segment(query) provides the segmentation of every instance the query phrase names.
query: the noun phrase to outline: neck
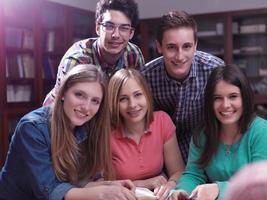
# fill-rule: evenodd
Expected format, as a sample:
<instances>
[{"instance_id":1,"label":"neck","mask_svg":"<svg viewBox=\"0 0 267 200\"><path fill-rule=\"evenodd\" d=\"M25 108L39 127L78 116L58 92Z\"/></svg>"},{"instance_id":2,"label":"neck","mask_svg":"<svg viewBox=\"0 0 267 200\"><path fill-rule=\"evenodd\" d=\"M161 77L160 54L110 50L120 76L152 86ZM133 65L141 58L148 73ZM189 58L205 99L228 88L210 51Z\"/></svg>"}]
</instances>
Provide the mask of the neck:
<instances>
[{"instance_id":1,"label":"neck","mask_svg":"<svg viewBox=\"0 0 267 200\"><path fill-rule=\"evenodd\" d=\"M224 126L221 130L221 138L223 142L223 143L228 144L233 144L237 142L240 138L241 134L239 128L236 126Z\"/></svg>"},{"instance_id":2,"label":"neck","mask_svg":"<svg viewBox=\"0 0 267 200\"><path fill-rule=\"evenodd\" d=\"M125 124L124 128L125 130L125 134L128 135L143 135L143 134L145 131L145 124L143 123L139 123L137 124Z\"/></svg>"},{"instance_id":3,"label":"neck","mask_svg":"<svg viewBox=\"0 0 267 200\"><path fill-rule=\"evenodd\" d=\"M99 51L100 56L104 62L105 63L109 66L113 66L116 65L116 64L118 60L121 55L121 53L117 54L113 55L115 54L111 54L107 52L102 48L100 48Z\"/></svg>"}]
</instances>

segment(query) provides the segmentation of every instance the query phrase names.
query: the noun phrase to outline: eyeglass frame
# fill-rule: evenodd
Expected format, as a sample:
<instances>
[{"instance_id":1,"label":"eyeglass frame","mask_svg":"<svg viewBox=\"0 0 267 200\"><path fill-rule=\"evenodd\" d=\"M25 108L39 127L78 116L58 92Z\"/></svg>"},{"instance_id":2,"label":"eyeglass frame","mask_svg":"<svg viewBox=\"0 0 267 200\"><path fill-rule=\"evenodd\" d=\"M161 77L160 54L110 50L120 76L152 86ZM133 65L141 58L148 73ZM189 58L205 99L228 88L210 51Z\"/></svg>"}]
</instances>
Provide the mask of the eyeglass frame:
<instances>
[{"instance_id":1,"label":"eyeglass frame","mask_svg":"<svg viewBox=\"0 0 267 200\"><path fill-rule=\"evenodd\" d=\"M98 24L102 26L102 30L108 33L114 33L114 32L118 27L118 30L121 36L126 36L127 34L131 34L131 32L135 29L129 24L116 24L112 22L106 21L108 22L99 22ZM130 29L125 30L122 28L126 28L126 27ZM106 29L108 28L106 27L111 28L110 30ZM108 25L110 26L107 26Z\"/></svg>"}]
</instances>

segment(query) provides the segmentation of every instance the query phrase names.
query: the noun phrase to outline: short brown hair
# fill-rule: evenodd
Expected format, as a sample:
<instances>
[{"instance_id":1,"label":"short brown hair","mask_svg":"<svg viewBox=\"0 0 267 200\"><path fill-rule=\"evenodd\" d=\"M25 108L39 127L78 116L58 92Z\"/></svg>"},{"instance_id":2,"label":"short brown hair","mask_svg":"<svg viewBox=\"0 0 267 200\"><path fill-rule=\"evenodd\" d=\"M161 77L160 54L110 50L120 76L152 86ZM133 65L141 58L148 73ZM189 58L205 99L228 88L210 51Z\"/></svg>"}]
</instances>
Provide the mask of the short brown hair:
<instances>
[{"instance_id":1,"label":"short brown hair","mask_svg":"<svg viewBox=\"0 0 267 200\"><path fill-rule=\"evenodd\" d=\"M159 22L158 28L157 31L157 40L161 45L162 41L164 32L171 29L187 27L185 28L191 28L193 31L195 43L197 40L197 25L194 19L189 14L184 11L172 11L167 14L162 16Z\"/></svg>"}]
</instances>

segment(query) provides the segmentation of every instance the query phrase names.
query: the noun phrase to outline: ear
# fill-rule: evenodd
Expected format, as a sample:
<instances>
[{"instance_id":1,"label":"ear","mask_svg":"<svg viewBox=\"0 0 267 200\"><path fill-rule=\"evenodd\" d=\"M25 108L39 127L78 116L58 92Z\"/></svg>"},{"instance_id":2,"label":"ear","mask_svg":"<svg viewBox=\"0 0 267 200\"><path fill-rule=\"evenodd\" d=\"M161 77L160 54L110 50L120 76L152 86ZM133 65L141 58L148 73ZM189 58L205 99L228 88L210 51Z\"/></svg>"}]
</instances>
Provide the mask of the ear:
<instances>
[{"instance_id":1,"label":"ear","mask_svg":"<svg viewBox=\"0 0 267 200\"><path fill-rule=\"evenodd\" d=\"M195 52L197 49L198 39L197 41L196 39L195 46Z\"/></svg>"},{"instance_id":2,"label":"ear","mask_svg":"<svg viewBox=\"0 0 267 200\"><path fill-rule=\"evenodd\" d=\"M158 53L162 54L162 49L161 45L158 41L157 39L156 41L156 45Z\"/></svg>"},{"instance_id":3,"label":"ear","mask_svg":"<svg viewBox=\"0 0 267 200\"><path fill-rule=\"evenodd\" d=\"M95 29L96 29L96 33L99 37L100 35L100 27L101 25L100 24L96 22Z\"/></svg>"},{"instance_id":4,"label":"ear","mask_svg":"<svg viewBox=\"0 0 267 200\"><path fill-rule=\"evenodd\" d=\"M135 32L135 28L134 30L133 28L130 34L129 40L131 40L133 37Z\"/></svg>"}]
</instances>

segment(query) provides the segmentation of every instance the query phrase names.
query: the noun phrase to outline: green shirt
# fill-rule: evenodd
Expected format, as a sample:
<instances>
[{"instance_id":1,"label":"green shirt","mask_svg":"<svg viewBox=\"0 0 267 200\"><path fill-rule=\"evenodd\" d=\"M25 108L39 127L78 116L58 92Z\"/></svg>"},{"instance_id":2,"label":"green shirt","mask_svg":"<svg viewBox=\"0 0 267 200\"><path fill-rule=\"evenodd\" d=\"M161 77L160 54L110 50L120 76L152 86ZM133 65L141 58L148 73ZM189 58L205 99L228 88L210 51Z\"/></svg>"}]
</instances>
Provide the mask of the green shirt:
<instances>
[{"instance_id":1,"label":"green shirt","mask_svg":"<svg viewBox=\"0 0 267 200\"><path fill-rule=\"evenodd\" d=\"M239 169L245 165L259 160L263 160L267 159L267 147L266 143L267 139L267 121L259 117L256 117L249 128L242 136L238 142L232 145L227 145L220 143L219 147L217 152L208 165L204 168L200 168L194 161L198 160L200 156L202 149L195 146L191 140L190 146L190 150L189 154L188 161L185 171L181 177L177 184L176 189L181 189L185 190L189 195L196 186L210 182L217 182L219 189L219 194L217 199L222 199L225 190L228 183L229 178L235 174Z\"/></svg>"}]
</instances>

